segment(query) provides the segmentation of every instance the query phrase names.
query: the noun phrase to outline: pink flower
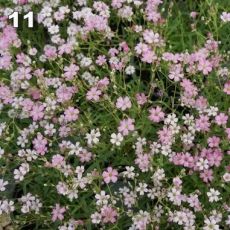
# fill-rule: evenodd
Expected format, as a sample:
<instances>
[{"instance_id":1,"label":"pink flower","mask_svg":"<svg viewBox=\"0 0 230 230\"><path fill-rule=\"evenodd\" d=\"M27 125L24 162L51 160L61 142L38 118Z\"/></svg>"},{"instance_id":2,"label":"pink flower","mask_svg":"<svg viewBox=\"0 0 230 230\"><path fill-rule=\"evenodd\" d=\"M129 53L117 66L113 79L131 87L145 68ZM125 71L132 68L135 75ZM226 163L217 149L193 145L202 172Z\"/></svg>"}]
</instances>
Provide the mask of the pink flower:
<instances>
[{"instance_id":1,"label":"pink flower","mask_svg":"<svg viewBox=\"0 0 230 230\"><path fill-rule=\"evenodd\" d=\"M42 119L44 115L44 106L41 104L35 104L34 106L33 104L32 111L31 109L30 115L34 121L37 121Z\"/></svg>"},{"instance_id":2,"label":"pink flower","mask_svg":"<svg viewBox=\"0 0 230 230\"><path fill-rule=\"evenodd\" d=\"M158 131L157 134L158 132L160 142L163 144L166 144L167 145L171 143L172 139L172 131L169 129L171 128L163 127L163 129Z\"/></svg>"},{"instance_id":3,"label":"pink flower","mask_svg":"<svg viewBox=\"0 0 230 230\"><path fill-rule=\"evenodd\" d=\"M146 29L143 33L143 37L146 42L150 44L155 43L156 43L156 44L160 42L161 38L160 40L160 35L158 33L154 33L152 30Z\"/></svg>"},{"instance_id":4,"label":"pink flower","mask_svg":"<svg viewBox=\"0 0 230 230\"><path fill-rule=\"evenodd\" d=\"M52 221L55 222L57 220L62 220L64 219L64 215L63 214L65 213L66 209L65 207L61 207L60 204L55 204L57 205L53 208L52 213Z\"/></svg>"},{"instance_id":5,"label":"pink flower","mask_svg":"<svg viewBox=\"0 0 230 230\"><path fill-rule=\"evenodd\" d=\"M62 137L67 137L71 131L71 128L66 126L61 126L59 129L59 136Z\"/></svg>"},{"instance_id":6,"label":"pink flower","mask_svg":"<svg viewBox=\"0 0 230 230\"><path fill-rule=\"evenodd\" d=\"M215 136L208 138L208 143L210 147L218 147L220 143L220 138Z\"/></svg>"},{"instance_id":7,"label":"pink flower","mask_svg":"<svg viewBox=\"0 0 230 230\"><path fill-rule=\"evenodd\" d=\"M11 62L12 58L13 57L8 54L3 54L5 55L0 56L0 69L2 69L9 70L12 64Z\"/></svg>"},{"instance_id":8,"label":"pink flower","mask_svg":"<svg viewBox=\"0 0 230 230\"><path fill-rule=\"evenodd\" d=\"M127 43L125 42L121 42L119 45L123 50L125 53L128 53L130 49Z\"/></svg>"},{"instance_id":9,"label":"pink flower","mask_svg":"<svg viewBox=\"0 0 230 230\"><path fill-rule=\"evenodd\" d=\"M226 125L228 120L228 116L223 113L219 113L215 118L215 120L216 124L221 125Z\"/></svg>"},{"instance_id":10,"label":"pink flower","mask_svg":"<svg viewBox=\"0 0 230 230\"><path fill-rule=\"evenodd\" d=\"M130 118L126 119L125 119L121 121L120 120L120 124L118 128L118 131L125 136L129 134L129 131L133 131L134 129L134 120Z\"/></svg>"},{"instance_id":11,"label":"pink flower","mask_svg":"<svg viewBox=\"0 0 230 230\"><path fill-rule=\"evenodd\" d=\"M182 64L175 64L177 65L173 65L170 67L169 78L177 82L181 80L179 79L183 79L184 75L183 73L183 69L181 65Z\"/></svg>"},{"instance_id":12,"label":"pink flower","mask_svg":"<svg viewBox=\"0 0 230 230\"><path fill-rule=\"evenodd\" d=\"M106 172L105 170L102 175L105 182L106 183L108 184L109 183L112 181L114 183L116 182L118 178L118 174L117 170L113 169L112 167L108 167Z\"/></svg>"},{"instance_id":13,"label":"pink flower","mask_svg":"<svg viewBox=\"0 0 230 230\"><path fill-rule=\"evenodd\" d=\"M149 169L151 165L150 164L150 158L149 154L138 154L137 158L135 160L135 165L136 163L142 172L147 172Z\"/></svg>"},{"instance_id":14,"label":"pink flower","mask_svg":"<svg viewBox=\"0 0 230 230\"><path fill-rule=\"evenodd\" d=\"M18 0L18 4L22 4L21 5L28 3L28 0Z\"/></svg>"},{"instance_id":15,"label":"pink flower","mask_svg":"<svg viewBox=\"0 0 230 230\"><path fill-rule=\"evenodd\" d=\"M208 158L209 164L210 166L214 166L219 167L223 158L223 154L220 149L216 148L217 149L213 149L207 156L207 160Z\"/></svg>"},{"instance_id":16,"label":"pink flower","mask_svg":"<svg viewBox=\"0 0 230 230\"><path fill-rule=\"evenodd\" d=\"M186 96L191 97L196 96L198 94L198 90L197 88L191 81L187 79L183 79L181 83L180 82L181 87L183 87Z\"/></svg>"},{"instance_id":17,"label":"pink flower","mask_svg":"<svg viewBox=\"0 0 230 230\"><path fill-rule=\"evenodd\" d=\"M104 66L102 65L106 64L106 57L103 55L99 55L96 60L96 64L100 66Z\"/></svg>"},{"instance_id":18,"label":"pink flower","mask_svg":"<svg viewBox=\"0 0 230 230\"><path fill-rule=\"evenodd\" d=\"M77 92L77 88L73 87L68 87L64 85L60 86L56 91L57 99L58 102L63 102L61 103L68 101L72 98L73 94Z\"/></svg>"},{"instance_id":19,"label":"pink flower","mask_svg":"<svg viewBox=\"0 0 230 230\"><path fill-rule=\"evenodd\" d=\"M71 54L71 53L73 49L73 44L69 42L70 43L62 44L63 45L59 46L58 51L59 55L67 54Z\"/></svg>"},{"instance_id":20,"label":"pink flower","mask_svg":"<svg viewBox=\"0 0 230 230\"><path fill-rule=\"evenodd\" d=\"M206 183L211 182L213 179L213 171L211 169L208 169L204 170L204 171L200 173L200 178Z\"/></svg>"},{"instance_id":21,"label":"pink flower","mask_svg":"<svg viewBox=\"0 0 230 230\"><path fill-rule=\"evenodd\" d=\"M208 104L208 103L207 99L202 96L200 96L200 97L196 99L195 104L195 106L199 109L203 110L203 109L207 108Z\"/></svg>"},{"instance_id":22,"label":"pink flower","mask_svg":"<svg viewBox=\"0 0 230 230\"><path fill-rule=\"evenodd\" d=\"M201 211L202 209L201 204L198 198L198 195L196 194L192 195L194 194L190 194L188 198L187 196L187 202L189 203L190 207L193 207L195 211Z\"/></svg>"},{"instance_id":23,"label":"pink flower","mask_svg":"<svg viewBox=\"0 0 230 230\"><path fill-rule=\"evenodd\" d=\"M148 63L149 64L150 64L157 59L157 56L156 56L154 51L150 50L145 51L147 52L143 52L141 60L144 62Z\"/></svg>"},{"instance_id":24,"label":"pink flower","mask_svg":"<svg viewBox=\"0 0 230 230\"><path fill-rule=\"evenodd\" d=\"M204 75L206 75L212 71L212 66L211 64L208 60L202 59L200 60L199 61L198 66L198 70L203 72Z\"/></svg>"},{"instance_id":25,"label":"pink flower","mask_svg":"<svg viewBox=\"0 0 230 230\"><path fill-rule=\"evenodd\" d=\"M44 75L44 69L37 69L34 71L34 75L38 77L43 77Z\"/></svg>"},{"instance_id":26,"label":"pink flower","mask_svg":"<svg viewBox=\"0 0 230 230\"><path fill-rule=\"evenodd\" d=\"M181 165L185 167L192 168L194 165L194 158L190 155L192 154L187 153L183 154L184 153L177 153L177 154L173 156L172 161L175 165Z\"/></svg>"},{"instance_id":27,"label":"pink flower","mask_svg":"<svg viewBox=\"0 0 230 230\"><path fill-rule=\"evenodd\" d=\"M224 86L224 90L223 91L228 95L230 95L230 81L226 82Z\"/></svg>"},{"instance_id":28,"label":"pink flower","mask_svg":"<svg viewBox=\"0 0 230 230\"><path fill-rule=\"evenodd\" d=\"M81 152L80 152L78 156L80 158L80 162L84 163L85 162L89 162L90 161L92 157L92 153L85 150Z\"/></svg>"},{"instance_id":29,"label":"pink flower","mask_svg":"<svg viewBox=\"0 0 230 230\"><path fill-rule=\"evenodd\" d=\"M154 122L158 122L157 123L164 119L165 114L164 113L160 107L158 105L156 108L152 108L148 111L150 112L149 119Z\"/></svg>"},{"instance_id":30,"label":"pink flower","mask_svg":"<svg viewBox=\"0 0 230 230\"><path fill-rule=\"evenodd\" d=\"M29 93L32 97L35 101L36 100L40 99L41 95L41 93L39 89L35 88L31 88L29 91Z\"/></svg>"},{"instance_id":31,"label":"pink flower","mask_svg":"<svg viewBox=\"0 0 230 230\"><path fill-rule=\"evenodd\" d=\"M226 128L225 133L226 131L227 137L230 141L230 128Z\"/></svg>"},{"instance_id":32,"label":"pink flower","mask_svg":"<svg viewBox=\"0 0 230 230\"><path fill-rule=\"evenodd\" d=\"M223 22L230 22L230 13L226 12L223 12L220 17Z\"/></svg>"},{"instance_id":33,"label":"pink flower","mask_svg":"<svg viewBox=\"0 0 230 230\"><path fill-rule=\"evenodd\" d=\"M32 108L34 104L32 100L28 98L25 99L21 102L22 108L24 111L29 112Z\"/></svg>"},{"instance_id":34,"label":"pink flower","mask_svg":"<svg viewBox=\"0 0 230 230\"><path fill-rule=\"evenodd\" d=\"M102 206L101 213L103 223L115 223L116 221L116 217L117 219L118 214L116 210L110 207L104 206L103 208Z\"/></svg>"},{"instance_id":35,"label":"pink flower","mask_svg":"<svg viewBox=\"0 0 230 230\"><path fill-rule=\"evenodd\" d=\"M196 119L196 129L199 131L208 131L210 126L210 124L208 116L204 115L200 115L199 119Z\"/></svg>"},{"instance_id":36,"label":"pink flower","mask_svg":"<svg viewBox=\"0 0 230 230\"><path fill-rule=\"evenodd\" d=\"M104 78L98 81L97 85L98 89L102 89L106 88L109 84L110 83L108 78L106 77L104 77Z\"/></svg>"},{"instance_id":37,"label":"pink flower","mask_svg":"<svg viewBox=\"0 0 230 230\"><path fill-rule=\"evenodd\" d=\"M195 19L198 13L194 11L190 13L190 17L194 19Z\"/></svg>"},{"instance_id":38,"label":"pink flower","mask_svg":"<svg viewBox=\"0 0 230 230\"><path fill-rule=\"evenodd\" d=\"M57 154L53 156L52 159L52 165L53 167L60 166L64 164L64 157L59 154Z\"/></svg>"},{"instance_id":39,"label":"pink flower","mask_svg":"<svg viewBox=\"0 0 230 230\"><path fill-rule=\"evenodd\" d=\"M121 8L124 1L125 0L112 0L112 3L111 4L114 9L116 9Z\"/></svg>"},{"instance_id":40,"label":"pink flower","mask_svg":"<svg viewBox=\"0 0 230 230\"><path fill-rule=\"evenodd\" d=\"M130 100L129 97L125 96L127 97L120 97L117 99L116 106L117 108L122 110L123 111L127 109L131 108L132 105Z\"/></svg>"},{"instance_id":41,"label":"pink flower","mask_svg":"<svg viewBox=\"0 0 230 230\"><path fill-rule=\"evenodd\" d=\"M65 117L65 120L69 122L74 121L76 121L78 119L79 111L79 110L73 107L68 107L68 109L66 109L64 113Z\"/></svg>"},{"instance_id":42,"label":"pink flower","mask_svg":"<svg viewBox=\"0 0 230 230\"><path fill-rule=\"evenodd\" d=\"M66 66L64 69L65 72L64 75L67 80L72 80L79 70L79 67L77 65L73 64L69 65L71 66Z\"/></svg>"},{"instance_id":43,"label":"pink flower","mask_svg":"<svg viewBox=\"0 0 230 230\"><path fill-rule=\"evenodd\" d=\"M44 53L47 58L51 60L54 60L57 56L57 51L56 47L50 45L46 45L44 48Z\"/></svg>"},{"instance_id":44,"label":"pink flower","mask_svg":"<svg viewBox=\"0 0 230 230\"><path fill-rule=\"evenodd\" d=\"M48 143L48 141L43 137L41 133L38 133L36 139L33 140L34 149L35 149L38 154L43 155L46 153L47 149L47 147L46 147Z\"/></svg>"},{"instance_id":45,"label":"pink flower","mask_svg":"<svg viewBox=\"0 0 230 230\"><path fill-rule=\"evenodd\" d=\"M100 97L101 93L102 94L101 90L99 90L95 87L93 87L88 91L86 96L87 100L96 101L98 101Z\"/></svg>"},{"instance_id":46,"label":"pink flower","mask_svg":"<svg viewBox=\"0 0 230 230\"><path fill-rule=\"evenodd\" d=\"M144 93L137 93L136 96L137 103L140 105L144 105L147 101L147 95L146 97Z\"/></svg>"},{"instance_id":47,"label":"pink flower","mask_svg":"<svg viewBox=\"0 0 230 230\"><path fill-rule=\"evenodd\" d=\"M0 85L0 99L3 100L3 103L8 104L12 102L13 95L8 86L2 85Z\"/></svg>"},{"instance_id":48,"label":"pink flower","mask_svg":"<svg viewBox=\"0 0 230 230\"><path fill-rule=\"evenodd\" d=\"M182 185L182 181L179 177L175 177L174 179L173 177L173 182L174 186L178 187L178 188Z\"/></svg>"}]
</instances>

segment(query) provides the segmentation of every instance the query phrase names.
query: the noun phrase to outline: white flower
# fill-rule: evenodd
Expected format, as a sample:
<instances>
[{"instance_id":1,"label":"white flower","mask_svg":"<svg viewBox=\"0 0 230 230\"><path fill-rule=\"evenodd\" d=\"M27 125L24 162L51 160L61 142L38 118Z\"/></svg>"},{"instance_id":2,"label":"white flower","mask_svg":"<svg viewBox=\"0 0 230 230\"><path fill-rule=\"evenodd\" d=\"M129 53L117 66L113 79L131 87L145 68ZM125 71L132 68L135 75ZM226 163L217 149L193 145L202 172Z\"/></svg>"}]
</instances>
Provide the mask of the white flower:
<instances>
[{"instance_id":1,"label":"white flower","mask_svg":"<svg viewBox=\"0 0 230 230\"><path fill-rule=\"evenodd\" d=\"M49 27L51 27L53 22L52 18L45 18L42 23L43 23L44 26L48 28Z\"/></svg>"},{"instance_id":2,"label":"white flower","mask_svg":"<svg viewBox=\"0 0 230 230\"><path fill-rule=\"evenodd\" d=\"M126 167L126 171L123 172L123 176L129 178L130 179L134 179L135 175L134 168L133 166L126 166L125 169Z\"/></svg>"},{"instance_id":3,"label":"white flower","mask_svg":"<svg viewBox=\"0 0 230 230\"><path fill-rule=\"evenodd\" d=\"M135 32L138 33L142 31L142 26L140 25L135 25L134 28Z\"/></svg>"},{"instance_id":4,"label":"white flower","mask_svg":"<svg viewBox=\"0 0 230 230\"><path fill-rule=\"evenodd\" d=\"M81 66L83 67L87 67L91 65L92 63L92 59L87 57L86 57L82 58L82 59L80 63Z\"/></svg>"},{"instance_id":5,"label":"white flower","mask_svg":"<svg viewBox=\"0 0 230 230\"><path fill-rule=\"evenodd\" d=\"M28 52L31 56L33 56L37 54L37 49L35 48L30 48Z\"/></svg>"},{"instance_id":6,"label":"white flower","mask_svg":"<svg viewBox=\"0 0 230 230\"><path fill-rule=\"evenodd\" d=\"M189 114L184 114L186 115L181 118L184 120L184 124L187 125L191 125L189 124L193 123L194 119L194 116Z\"/></svg>"},{"instance_id":7,"label":"white flower","mask_svg":"<svg viewBox=\"0 0 230 230\"><path fill-rule=\"evenodd\" d=\"M6 188L5 187L8 183L8 181L4 181L3 179L0 179L0 191L5 191Z\"/></svg>"},{"instance_id":8,"label":"white flower","mask_svg":"<svg viewBox=\"0 0 230 230\"><path fill-rule=\"evenodd\" d=\"M163 180L165 178L165 174L164 169L160 169L162 168L158 169L157 170L152 177L153 181L156 182Z\"/></svg>"},{"instance_id":9,"label":"white flower","mask_svg":"<svg viewBox=\"0 0 230 230\"><path fill-rule=\"evenodd\" d=\"M85 171L84 166L77 166L75 172L78 176L78 179L80 176L81 178L84 172Z\"/></svg>"},{"instance_id":10,"label":"white flower","mask_svg":"<svg viewBox=\"0 0 230 230\"><path fill-rule=\"evenodd\" d=\"M211 219L206 219L204 220L205 224L205 227L204 225L203 230L219 230L219 225L217 225L215 220L210 218Z\"/></svg>"},{"instance_id":11,"label":"white flower","mask_svg":"<svg viewBox=\"0 0 230 230\"><path fill-rule=\"evenodd\" d=\"M48 29L49 33L51 34L55 34L59 32L59 26L57 25L51 25Z\"/></svg>"},{"instance_id":12,"label":"white flower","mask_svg":"<svg viewBox=\"0 0 230 230\"><path fill-rule=\"evenodd\" d=\"M217 73L218 73L218 75L222 77L227 76L228 76L229 72L228 68L224 67L225 68L220 68Z\"/></svg>"},{"instance_id":13,"label":"white flower","mask_svg":"<svg viewBox=\"0 0 230 230\"><path fill-rule=\"evenodd\" d=\"M101 218L103 218L100 216L102 215L97 212L96 212L92 214L91 217L92 223L97 224L99 224L101 222Z\"/></svg>"},{"instance_id":14,"label":"white flower","mask_svg":"<svg viewBox=\"0 0 230 230\"><path fill-rule=\"evenodd\" d=\"M198 162L197 161L196 165L199 169L199 170L203 171L202 170L210 168L209 167L209 163L207 159L204 160L203 158L200 158Z\"/></svg>"},{"instance_id":15,"label":"white flower","mask_svg":"<svg viewBox=\"0 0 230 230\"><path fill-rule=\"evenodd\" d=\"M12 14L14 11L13 9L9 8L5 8L4 11L4 16L8 16Z\"/></svg>"},{"instance_id":16,"label":"white flower","mask_svg":"<svg viewBox=\"0 0 230 230\"><path fill-rule=\"evenodd\" d=\"M43 7L43 8L41 12L42 16L46 17L50 17L52 12L52 8L48 6L47 6Z\"/></svg>"},{"instance_id":17,"label":"white flower","mask_svg":"<svg viewBox=\"0 0 230 230\"><path fill-rule=\"evenodd\" d=\"M54 124L46 124L45 127L45 132L44 133L49 136L54 136L52 135L56 133L56 129L54 128Z\"/></svg>"},{"instance_id":18,"label":"white flower","mask_svg":"<svg viewBox=\"0 0 230 230\"><path fill-rule=\"evenodd\" d=\"M62 43L60 42L62 41L61 38L59 34L56 34L51 37L51 41L56 44Z\"/></svg>"},{"instance_id":19,"label":"white flower","mask_svg":"<svg viewBox=\"0 0 230 230\"><path fill-rule=\"evenodd\" d=\"M87 133L85 138L87 139L87 144L90 146L94 145L92 144L97 144L99 142L99 138L101 135L99 129L94 129L89 132L91 133Z\"/></svg>"},{"instance_id":20,"label":"white flower","mask_svg":"<svg viewBox=\"0 0 230 230\"><path fill-rule=\"evenodd\" d=\"M211 212L211 217L210 215L209 219L213 219L217 222L215 223L220 223L222 221L222 217L223 217L222 213L218 211L215 209L214 208Z\"/></svg>"},{"instance_id":21,"label":"white flower","mask_svg":"<svg viewBox=\"0 0 230 230\"><path fill-rule=\"evenodd\" d=\"M212 188L211 188L209 192L207 192L207 195L209 199L209 202L212 202L220 200L219 196L220 194L220 192L219 191Z\"/></svg>"},{"instance_id":22,"label":"white flower","mask_svg":"<svg viewBox=\"0 0 230 230\"><path fill-rule=\"evenodd\" d=\"M126 67L125 72L127 75L131 75L135 73L135 67L130 65Z\"/></svg>"},{"instance_id":23,"label":"white flower","mask_svg":"<svg viewBox=\"0 0 230 230\"><path fill-rule=\"evenodd\" d=\"M196 130L196 126L195 123L191 123L188 127L188 129L191 134L195 134Z\"/></svg>"},{"instance_id":24,"label":"white flower","mask_svg":"<svg viewBox=\"0 0 230 230\"><path fill-rule=\"evenodd\" d=\"M15 210L14 203L13 201L4 200L0 200L0 215L5 212L5 213L9 213L14 211Z\"/></svg>"},{"instance_id":25,"label":"white flower","mask_svg":"<svg viewBox=\"0 0 230 230\"><path fill-rule=\"evenodd\" d=\"M181 198L182 200L181 194L181 190L175 187L174 187L170 190L172 191L169 191L167 195L170 201L174 203L176 205L180 205L181 203Z\"/></svg>"},{"instance_id":26,"label":"white flower","mask_svg":"<svg viewBox=\"0 0 230 230\"><path fill-rule=\"evenodd\" d=\"M205 112L209 113L208 114L208 116L216 116L219 109L218 108L218 107L211 106L207 109L206 110Z\"/></svg>"},{"instance_id":27,"label":"white flower","mask_svg":"<svg viewBox=\"0 0 230 230\"><path fill-rule=\"evenodd\" d=\"M97 199L96 204L100 206L103 205L107 205L108 203L108 201L110 197L110 195L106 195L105 191L101 191L101 193L100 194L96 194L95 197Z\"/></svg>"},{"instance_id":28,"label":"white flower","mask_svg":"<svg viewBox=\"0 0 230 230\"><path fill-rule=\"evenodd\" d=\"M224 181L226 182L230 182L230 173L225 173L223 176Z\"/></svg>"},{"instance_id":29,"label":"white flower","mask_svg":"<svg viewBox=\"0 0 230 230\"><path fill-rule=\"evenodd\" d=\"M190 133L186 133L188 134L183 134L181 138L181 139L184 144L191 145L192 144L195 137Z\"/></svg>"},{"instance_id":30,"label":"white flower","mask_svg":"<svg viewBox=\"0 0 230 230\"><path fill-rule=\"evenodd\" d=\"M27 193L27 194L23 196L18 200L22 203L21 212L23 213L27 213L31 211L35 211L35 214L36 212L37 214L42 206L42 204L40 200L37 196L33 196L31 193Z\"/></svg>"},{"instance_id":31,"label":"white flower","mask_svg":"<svg viewBox=\"0 0 230 230\"><path fill-rule=\"evenodd\" d=\"M159 153L160 151L161 145L159 143L155 142L153 142L150 146L151 150L151 154L153 155Z\"/></svg>"},{"instance_id":32,"label":"white flower","mask_svg":"<svg viewBox=\"0 0 230 230\"><path fill-rule=\"evenodd\" d=\"M161 146L161 153L166 156L167 156L172 152L171 147L170 145L165 145Z\"/></svg>"},{"instance_id":33,"label":"white flower","mask_svg":"<svg viewBox=\"0 0 230 230\"><path fill-rule=\"evenodd\" d=\"M136 189L137 193L138 191L140 195L145 195L143 194L148 192L147 184L145 183L139 183L137 188Z\"/></svg>"},{"instance_id":34,"label":"white flower","mask_svg":"<svg viewBox=\"0 0 230 230\"><path fill-rule=\"evenodd\" d=\"M18 168L20 169L15 169L14 172L14 179L17 180L22 181L24 178L25 174L29 172L29 164L27 163L22 163L20 167Z\"/></svg>"},{"instance_id":35,"label":"white flower","mask_svg":"<svg viewBox=\"0 0 230 230\"><path fill-rule=\"evenodd\" d=\"M123 141L123 135L122 137L121 133L115 134L114 132L112 135L111 133L111 137L110 141L111 143L116 145L119 146L120 146L122 141Z\"/></svg>"},{"instance_id":36,"label":"white flower","mask_svg":"<svg viewBox=\"0 0 230 230\"><path fill-rule=\"evenodd\" d=\"M16 169L14 171L14 179L17 180L22 181L24 179L24 175L20 170Z\"/></svg>"},{"instance_id":37,"label":"white flower","mask_svg":"<svg viewBox=\"0 0 230 230\"><path fill-rule=\"evenodd\" d=\"M71 155L75 154L77 157L79 154L83 149L80 145L79 141L78 143L77 141L75 145L73 144L71 144L70 149L71 149L69 153L69 155Z\"/></svg>"},{"instance_id":38,"label":"white flower","mask_svg":"<svg viewBox=\"0 0 230 230\"><path fill-rule=\"evenodd\" d=\"M164 121L164 124L173 125L175 125L178 121L178 117L177 119L176 114L172 114L174 113L170 114L169 114Z\"/></svg>"},{"instance_id":39,"label":"white flower","mask_svg":"<svg viewBox=\"0 0 230 230\"><path fill-rule=\"evenodd\" d=\"M74 189L75 190L69 190L67 196L70 201L73 201L73 199L77 199L78 197L78 190Z\"/></svg>"}]
</instances>

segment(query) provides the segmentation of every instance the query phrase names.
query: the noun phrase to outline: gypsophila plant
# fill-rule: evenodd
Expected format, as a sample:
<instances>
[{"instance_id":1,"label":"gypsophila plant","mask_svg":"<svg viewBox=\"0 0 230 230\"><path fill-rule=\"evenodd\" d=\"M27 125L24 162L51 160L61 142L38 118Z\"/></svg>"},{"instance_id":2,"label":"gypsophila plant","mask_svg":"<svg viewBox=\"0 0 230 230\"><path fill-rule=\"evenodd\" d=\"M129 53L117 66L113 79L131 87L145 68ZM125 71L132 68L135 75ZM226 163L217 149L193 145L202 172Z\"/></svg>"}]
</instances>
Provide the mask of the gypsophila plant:
<instances>
[{"instance_id":1,"label":"gypsophila plant","mask_svg":"<svg viewBox=\"0 0 230 230\"><path fill-rule=\"evenodd\" d=\"M230 0L224 0L103 0L0 0L0 229L43 230L73 230L77 229L96 230L209 230L230 229L230 57Z\"/></svg>"}]
</instances>

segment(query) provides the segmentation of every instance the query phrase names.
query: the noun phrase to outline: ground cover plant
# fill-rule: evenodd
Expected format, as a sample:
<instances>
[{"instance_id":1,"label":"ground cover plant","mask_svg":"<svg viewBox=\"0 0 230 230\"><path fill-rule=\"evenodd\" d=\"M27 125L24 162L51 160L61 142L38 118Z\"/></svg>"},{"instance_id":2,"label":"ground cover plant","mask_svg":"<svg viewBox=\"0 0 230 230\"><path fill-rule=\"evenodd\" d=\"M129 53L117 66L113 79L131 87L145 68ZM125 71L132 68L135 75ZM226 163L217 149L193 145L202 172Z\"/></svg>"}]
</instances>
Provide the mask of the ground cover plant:
<instances>
[{"instance_id":1,"label":"ground cover plant","mask_svg":"<svg viewBox=\"0 0 230 230\"><path fill-rule=\"evenodd\" d=\"M0 229L47 230L101 229L126 230L171 230L175 229L194 230L207 230L230 229L230 108L230 0L106 0L102 1L80 0L0 0ZM13 28L13 20L9 18L14 12L19 12L18 28ZM33 28L29 27L28 20L23 17L29 12L33 12Z\"/></svg>"}]
</instances>

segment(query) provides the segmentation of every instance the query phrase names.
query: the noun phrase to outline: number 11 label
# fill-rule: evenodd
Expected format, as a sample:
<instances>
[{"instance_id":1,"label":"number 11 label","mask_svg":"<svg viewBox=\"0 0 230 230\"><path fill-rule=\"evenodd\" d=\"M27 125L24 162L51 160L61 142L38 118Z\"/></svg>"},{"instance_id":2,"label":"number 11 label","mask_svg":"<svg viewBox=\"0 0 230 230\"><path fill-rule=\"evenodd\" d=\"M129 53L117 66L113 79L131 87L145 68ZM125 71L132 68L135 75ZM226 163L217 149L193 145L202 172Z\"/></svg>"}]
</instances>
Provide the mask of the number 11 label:
<instances>
[{"instance_id":1,"label":"number 11 label","mask_svg":"<svg viewBox=\"0 0 230 230\"><path fill-rule=\"evenodd\" d=\"M13 19L13 27L18 28L19 24L19 13L17 12L13 12L10 16L9 14L9 19ZM28 20L28 26L29 28L33 28L33 20L34 20L33 16L33 12L31 11L29 12L25 15L24 15L23 19Z\"/></svg>"}]
</instances>

